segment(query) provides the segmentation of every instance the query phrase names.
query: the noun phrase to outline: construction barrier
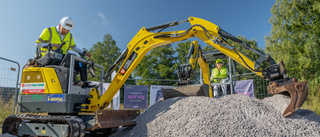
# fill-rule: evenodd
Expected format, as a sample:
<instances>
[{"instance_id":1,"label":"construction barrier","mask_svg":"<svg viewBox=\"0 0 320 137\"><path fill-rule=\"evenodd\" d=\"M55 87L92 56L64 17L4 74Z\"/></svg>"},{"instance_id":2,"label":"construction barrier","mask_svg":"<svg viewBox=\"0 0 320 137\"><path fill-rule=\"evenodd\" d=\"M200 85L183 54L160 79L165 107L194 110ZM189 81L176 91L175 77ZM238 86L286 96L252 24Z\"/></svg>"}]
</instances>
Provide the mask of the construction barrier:
<instances>
[{"instance_id":1,"label":"construction barrier","mask_svg":"<svg viewBox=\"0 0 320 137\"><path fill-rule=\"evenodd\" d=\"M16 110L14 106L16 106L17 98L15 98L19 91L19 84L20 64L15 61L0 57L0 106L1 114L0 112L1 117L0 124L0 129L2 124L3 118L4 118L16 112Z\"/></svg>"}]
</instances>

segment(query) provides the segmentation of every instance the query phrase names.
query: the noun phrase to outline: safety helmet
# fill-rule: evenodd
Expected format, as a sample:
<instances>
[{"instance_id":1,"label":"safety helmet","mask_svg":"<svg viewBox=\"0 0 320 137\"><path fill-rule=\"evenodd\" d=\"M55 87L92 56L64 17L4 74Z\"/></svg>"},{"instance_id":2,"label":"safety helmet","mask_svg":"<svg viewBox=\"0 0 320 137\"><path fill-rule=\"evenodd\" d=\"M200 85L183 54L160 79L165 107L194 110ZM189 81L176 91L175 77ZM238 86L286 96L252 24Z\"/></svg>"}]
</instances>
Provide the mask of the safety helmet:
<instances>
[{"instance_id":1,"label":"safety helmet","mask_svg":"<svg viewBox=\"0 0 320 137\"><path fill-rule=\"evenodd\" d=\"M218 63L222 63L224 62L220 59L217 59L216 61L216 65Z\"/></svg>"},{"instance_id":2,"label":"safety helmet","mask_svg":"<svg viewBox=\"0 0 320 137\"><path fill-rule=\"evenodd\" d=\"M69 17L65 17L60 20L60 25L64 28L68 30L73 30L74 26L74 24L73 20Z\"/></svg>"}]
</instances>

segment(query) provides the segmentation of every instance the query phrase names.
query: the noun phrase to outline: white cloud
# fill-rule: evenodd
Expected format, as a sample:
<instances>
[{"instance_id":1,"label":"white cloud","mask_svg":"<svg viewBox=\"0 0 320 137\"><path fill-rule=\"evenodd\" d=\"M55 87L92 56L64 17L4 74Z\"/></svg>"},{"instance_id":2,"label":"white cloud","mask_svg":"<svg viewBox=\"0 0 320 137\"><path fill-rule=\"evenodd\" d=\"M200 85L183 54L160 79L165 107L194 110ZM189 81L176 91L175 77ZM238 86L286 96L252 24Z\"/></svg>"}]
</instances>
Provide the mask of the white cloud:
<instances>
[{"instance_id":1,"label":"white cloud","mask_svg":"<svg viewBox=\"0 0 320 137\"><path fill-rule=\"evenodd\" d=\"M98 15L101 19L102 20L101 24L104 25L108 25L109 23L109 21L107 19L104 14L100 13L98 13Z\"/></svg>"}]
</instances>

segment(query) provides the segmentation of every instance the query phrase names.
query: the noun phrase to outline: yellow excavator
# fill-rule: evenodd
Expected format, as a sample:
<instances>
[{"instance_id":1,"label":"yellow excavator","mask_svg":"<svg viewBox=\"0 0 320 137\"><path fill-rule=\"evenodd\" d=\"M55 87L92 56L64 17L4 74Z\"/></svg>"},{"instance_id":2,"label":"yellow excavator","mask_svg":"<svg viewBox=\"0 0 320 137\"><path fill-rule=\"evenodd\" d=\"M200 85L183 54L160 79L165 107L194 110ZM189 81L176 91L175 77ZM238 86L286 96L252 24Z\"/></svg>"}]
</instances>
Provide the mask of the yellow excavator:
<instances>
[{"instance_id":1,"label":"yellow excavator","mask_svg":"<svg viewBox=\"0 0 320 137\"><path fill-rule=\"evenodd\" d=\"M255 50L249 45L225 31L218 26L206 20L195 17L189 17L188 20L182 21L180 22L176 21L163 24L147 28L143 27L140 30L129 43L127 47L118 59L108 71L105 76L107 79L120 63L124 60L118 72L106 92L111 94L104 94L97 103L97 107L102 108L108 105L116 92L123 84L147 52L154 48L167 44L188 39L194 37L196 37L213 47L243 66L269 82L267 89L269 94L273 95L281 93L290 95L291 101L289 105L283 113L284 118L288 116L301 107L305 100L308 94L308 90L307 81L298 82L297 78L291 78L287 77L285 67L282 61L277 64L269 54L264 55ZM239 44L248 50L251 50L260 56L255 62L227 42L228 39L233 41ZM188 29L179 31L160 32L169 27L183 23L188 21L191 25ZM202 72L204 80L209 77L210 72ZM268 62L269 66L263 69L260 67L263 62ZM151 32L156 30L160 30L155 33ZM211 91L208 96L212 97ZM208 71L206 68L201 71ZM182 90L177 90L180 92L185 92ZM185 89L182 86L181 89Z\"/></svg>"},{"instance_id":2,"label":"yellow excavator","mask_svg":"<svg viewBox=\"0 0 320 137\"><path fill-rule=\"evenodd\" d=\"M176 21L146 28L142 27L129 43L123 52L102 78L99 84L95 86L91 86L81 87L73 84L75 81L74 77L76 74L73 69L76 60L97 67L102 67L92 62L76 56L72 54L60 55L59 51L49 51L45 59L40 60L40 66L32 66L23 70L21 81L21 89L18 98L18 109L21 114L12 115L6 118L3 124L2 133L7 133L19 136L55 136L84 137L89 130L93 135L99 131L105 135L115 128L121 126L126 126L135 125L135 117L139 115L139 111L135 110L103 110L111 103L112 99L144 56L152 49L164 45L196 37L208 44L261 77L269 81L268 91L270 94L287 93L291 96L291 102L283 114L285 118L301 107L307 97L308 91L307 81L299 82L294 78L290 78L286 76L286 70L282 62L277 65L270 55L264 55L251 48L251 46L245 43L223 30L218 26L210 22L200 18L194 17L189 17L188 19L180 22ZM212 89L210 88L209 73L208 67L201 63L205 59L198 53L198 62L203 71L204 85L208 85L203 95L212 97ZM227 42L227 38L238 43L248 50L252 50L261 56L258 60L254 61L243 54ZM120 68L106 91L100 96L99 88L102 84L121 63ZM166 28L180 24L188 21L192 25L185 30L162 32ZM260 68L261 62L268 62L270 65L266 68ZM190 87L194 85L190 84L181 86L180 87ZM47 115L37 115L37 113L47 113ZM181 88L176 91L183 92Z\"/></svg>"}]
</instances>

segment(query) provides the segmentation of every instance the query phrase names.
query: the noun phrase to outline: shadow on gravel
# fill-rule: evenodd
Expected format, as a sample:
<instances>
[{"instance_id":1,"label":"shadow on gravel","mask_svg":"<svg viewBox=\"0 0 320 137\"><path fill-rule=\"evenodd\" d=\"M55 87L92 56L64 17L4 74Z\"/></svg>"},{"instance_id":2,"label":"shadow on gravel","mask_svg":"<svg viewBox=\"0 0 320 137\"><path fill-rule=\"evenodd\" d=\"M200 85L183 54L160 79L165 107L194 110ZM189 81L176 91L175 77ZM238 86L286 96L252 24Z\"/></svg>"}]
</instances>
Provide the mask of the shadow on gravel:
<instances>
[{"instance_id":1,"label":"shadow on gravel","mask_svg":"<svg viewBox=\"0 0 320 137\"><path fill-rule=\"evenodd\" d=\"M320 116L318 115L314 112L310 110L304 109L300 109L296 110L293 114L286 118L295 119L307 119L307 120L316 122L320 123Z\"/></svg>"},{"instance_id":2,"label":"shadow on gravel","mask_svg":"<svg viewBox=\"0 0 320 137\"><path fill-rule=\"evenodd\" d=\"M174 97L176 98L171 98L164 101L165 100L161 99L143 112L137 117L136 121L137 125L133 127L128 127L120 128L119 131L118 131L111 135L111 136L115 137L122 136L149 136L147 135L148 131L147 124L152 121L156 119L157 117L170 110L171 110L171 105L185 98L186 97Z\"/></svg>"}]
</instances>

